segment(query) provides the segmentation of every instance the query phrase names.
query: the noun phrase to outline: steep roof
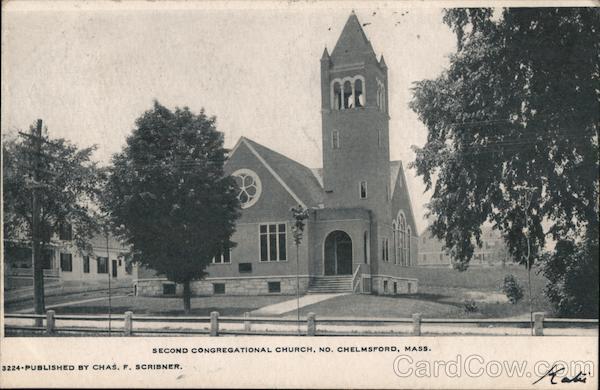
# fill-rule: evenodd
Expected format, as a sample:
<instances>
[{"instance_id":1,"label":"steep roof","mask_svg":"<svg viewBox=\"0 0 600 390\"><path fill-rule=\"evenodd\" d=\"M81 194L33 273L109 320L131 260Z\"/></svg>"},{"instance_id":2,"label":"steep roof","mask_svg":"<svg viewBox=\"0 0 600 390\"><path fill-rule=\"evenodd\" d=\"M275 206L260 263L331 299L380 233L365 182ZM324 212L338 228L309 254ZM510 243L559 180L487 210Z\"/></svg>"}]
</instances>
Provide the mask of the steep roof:
<instances>
[{"instance_id":1,"label":"steep roof","mask_svg":"<svg viewBox=\"0 0 600 390\"><path fill-rule=\"evenodd\" d=\"M356 15L353 11L349 17L333 50L331 56L335 64L336 59L359 58L366 55L376 57L375 53Z\"/></svg>"},{"instance_id":2,"label":"steep roof","mask_svg":"<svg viewBox=\"0 0 600 390\"><path fill-rule=\"evenodd\" d=\"M323 188L311 169L281 154L243 136L240 141L244 142L260 156L264 161L280 178L298 198L304 202L308 207L317 206L323 202L324 192Z\"/></svg>"}]
</instances>

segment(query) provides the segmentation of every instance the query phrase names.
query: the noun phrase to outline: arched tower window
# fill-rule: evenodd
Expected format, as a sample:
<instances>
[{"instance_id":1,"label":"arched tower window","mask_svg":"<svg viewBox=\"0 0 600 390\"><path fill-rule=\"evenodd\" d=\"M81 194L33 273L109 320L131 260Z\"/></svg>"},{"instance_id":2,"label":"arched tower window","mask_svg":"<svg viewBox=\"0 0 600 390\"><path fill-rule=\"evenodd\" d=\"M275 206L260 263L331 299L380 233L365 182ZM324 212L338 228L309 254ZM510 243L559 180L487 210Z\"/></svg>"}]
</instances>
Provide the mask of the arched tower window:
<instances>
[{"instance_id":1,"label":"arched tower window","mask_svg":"<svg viewBox=\"0 0 600 390\"><path fill-rule=\"evenodd\" d=\"M353 93L352 89L352 83L349 81L345 81L343 85L343 108L345 109L352 108L354 107L354 103L352 100Z\"/></svg>"},{"instance_id":2,"label":"arched tower window","mask_svg":"<svg viewBox=\"0 0 600 390\"><path fill-rule=\"evenodd\" d=\"M335 81L333 84L332 89L332 109L335 110L340 110L342 107L342 95L341 86L339 82Z\"/></svg>"},{"instance_id":3,"label":"arched tower window","mask_svg":"<svg viewBox=\"0 0 600 390\"><path fill-rule=\"evenodd\" d=\"M364 107L365 105L363 89L363 81L359 78L355 80L354 97L354 106L357 107Z\"/></svg>"}]
</instances>

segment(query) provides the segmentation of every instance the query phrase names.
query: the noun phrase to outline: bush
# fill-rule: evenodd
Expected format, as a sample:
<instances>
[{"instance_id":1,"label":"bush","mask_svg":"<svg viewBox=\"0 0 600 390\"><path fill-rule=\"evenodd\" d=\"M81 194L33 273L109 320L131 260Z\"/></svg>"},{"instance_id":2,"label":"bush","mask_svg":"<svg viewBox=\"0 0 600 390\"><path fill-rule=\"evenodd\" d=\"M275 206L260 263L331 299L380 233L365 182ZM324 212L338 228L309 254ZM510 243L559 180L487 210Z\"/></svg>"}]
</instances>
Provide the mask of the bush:
<instances>
[{"instance_id":1,"label":"bush","mask_svg":"<svg viewBox=\"0 0 600 390\"><path fill-rule=\"evenodd\" d=\"M506 295L509 300L512 304L515 304L521 300L524 296L523 289L519 284L515 277L511 274L505 276L503 285L502 290Z\"/></svg>"},{"instance_id":2,"label":"bush","mask_svg":"<svg viewBox=\"0 0 600 390\"><path fill-rule=\"evenodd\" d=\"M598 239L596 235L590 241L578 243L566 240L557 242L554 252L545 255L543 260L544 274L549 281L546 287L546 294L553 306L555 313L561 317L588 318L598 318L599 312L599 256Z\"/></svg>"},{"instance_id":3,"label":"bush","mask_svg":"<svg viewBox=\"0 0 600 390\"><path fill-rule=\"evenodd\" d=\"M477 304L475 300L471 299L465 299L463 303L465 312L468 313L474 313L479 311L478 305Z\"/></svg>"}]
</instances>

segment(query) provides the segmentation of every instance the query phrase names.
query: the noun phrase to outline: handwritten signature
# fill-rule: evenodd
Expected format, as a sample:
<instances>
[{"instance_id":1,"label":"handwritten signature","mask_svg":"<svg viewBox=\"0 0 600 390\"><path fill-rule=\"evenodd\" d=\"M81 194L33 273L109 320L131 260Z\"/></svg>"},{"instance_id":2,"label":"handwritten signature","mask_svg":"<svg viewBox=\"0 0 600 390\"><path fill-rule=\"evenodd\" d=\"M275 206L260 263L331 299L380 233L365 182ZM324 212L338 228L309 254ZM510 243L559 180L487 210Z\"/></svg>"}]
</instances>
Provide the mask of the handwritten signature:
<instances>
[{"instance_id":1,"label":"handwritten signature","mask_svg":"<svg viewBox=\"0 0 600 390\"><path fill-rule=\"evenodd\" d=\"M563 367L557 367L557 365L553 365L544 375L542 375L539 379L533 383L534 385L541 381L541 380L545 378L549 378L550 384L554 385L560 383L578 383L576 382L586 383L587 378L586 374L581 371L574 376L570 378L566 376L562 377L558 383L555 380L558 374L566 369Z\"/></svg>"}]
</instances>

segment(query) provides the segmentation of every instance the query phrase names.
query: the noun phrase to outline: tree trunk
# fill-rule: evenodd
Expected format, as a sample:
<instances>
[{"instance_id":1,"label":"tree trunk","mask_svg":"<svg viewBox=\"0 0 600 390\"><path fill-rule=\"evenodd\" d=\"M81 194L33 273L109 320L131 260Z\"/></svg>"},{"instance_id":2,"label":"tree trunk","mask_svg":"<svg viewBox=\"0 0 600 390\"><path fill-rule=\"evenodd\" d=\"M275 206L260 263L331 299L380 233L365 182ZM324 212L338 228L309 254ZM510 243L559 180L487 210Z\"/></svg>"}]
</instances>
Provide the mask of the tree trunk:
<instances>
[{"instance_id":1,"label":"tree trunk","mask_svg":"<svg viewBox=\"0 0 600 390\"><path fill-rule=\"evenodd\" d=\"M183 284L183 298L184 310L185 314L189 314L191 310L191 296L190 281L185 281Z\"/></svg>"}]
</instances>

